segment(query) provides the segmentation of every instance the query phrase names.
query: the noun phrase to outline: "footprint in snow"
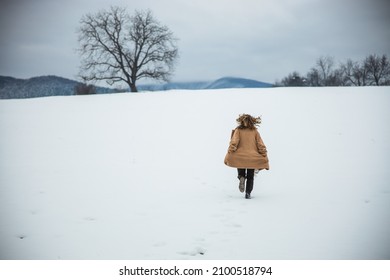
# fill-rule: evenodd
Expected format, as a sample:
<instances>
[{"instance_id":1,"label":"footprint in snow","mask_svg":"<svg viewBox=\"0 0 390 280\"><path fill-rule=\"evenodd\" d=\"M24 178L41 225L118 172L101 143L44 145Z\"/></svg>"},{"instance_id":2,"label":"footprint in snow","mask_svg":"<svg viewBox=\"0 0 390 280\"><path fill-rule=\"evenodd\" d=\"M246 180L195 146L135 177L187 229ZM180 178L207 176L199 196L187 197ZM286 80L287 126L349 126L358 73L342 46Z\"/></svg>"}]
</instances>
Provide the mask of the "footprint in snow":
<instances>
[{"instance_id":1,"label":"footprint in snow","mask_svg":"<svg viewBox=\"0 0 390 280\"><path fill-rule=\"evenodd\" d=\"M205 255L206 251L207 250L202 247L197 247L192 250L190 251L177 252L181 255L194 256L201 255Z\"/></svg>"}]
</instances>

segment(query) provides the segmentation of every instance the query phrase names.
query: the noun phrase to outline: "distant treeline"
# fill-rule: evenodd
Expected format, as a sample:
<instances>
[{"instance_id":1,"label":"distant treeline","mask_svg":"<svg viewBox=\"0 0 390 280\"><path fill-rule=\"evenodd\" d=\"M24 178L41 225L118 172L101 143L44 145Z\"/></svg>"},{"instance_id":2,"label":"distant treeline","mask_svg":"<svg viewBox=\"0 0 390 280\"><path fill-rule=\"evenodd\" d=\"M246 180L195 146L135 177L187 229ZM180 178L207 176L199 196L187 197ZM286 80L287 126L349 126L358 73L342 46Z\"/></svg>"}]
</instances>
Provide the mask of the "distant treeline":
<instances>
[{"instance_id":1,"label":"distant treeline","mask_svg":"<svg viewBox=\"0 0 390 280\"><path fill-rule=\"evenodd\" d=\"M305 76L295 71L291 73L280 81L276 81L276 86L311 86L315 87L326 86L383 86L390 85L390 63L387 55L379 56L375 54L367 56L363 61L354 61L350 59L336 67L334 62L334 58L329 56L321 57L317 60L315 66L311 68L309 72Z\"/></svg>"}]
</instances>

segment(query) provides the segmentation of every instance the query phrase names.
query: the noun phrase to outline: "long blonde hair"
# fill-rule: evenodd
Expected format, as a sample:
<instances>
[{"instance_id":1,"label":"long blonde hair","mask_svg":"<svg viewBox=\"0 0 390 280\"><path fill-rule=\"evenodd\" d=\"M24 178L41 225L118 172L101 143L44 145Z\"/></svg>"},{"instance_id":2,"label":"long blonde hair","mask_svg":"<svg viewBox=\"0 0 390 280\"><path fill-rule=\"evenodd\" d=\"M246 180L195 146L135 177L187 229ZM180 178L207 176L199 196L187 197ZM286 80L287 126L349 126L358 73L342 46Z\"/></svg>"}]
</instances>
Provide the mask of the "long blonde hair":
<instances>
[{"instance_id":1,"label":"long blonde hair","mask_svg":"<svg viewBox=\"0 0 390 280\"><path fill-rule=\"evenodd\" d=\"M256 129L261 123L261 117L254 117L248 114L240 114L238 118L236 120L238 124L238 128L241 129L247 129L245 128L252 129Z\"/></svg>"}]
</instances>

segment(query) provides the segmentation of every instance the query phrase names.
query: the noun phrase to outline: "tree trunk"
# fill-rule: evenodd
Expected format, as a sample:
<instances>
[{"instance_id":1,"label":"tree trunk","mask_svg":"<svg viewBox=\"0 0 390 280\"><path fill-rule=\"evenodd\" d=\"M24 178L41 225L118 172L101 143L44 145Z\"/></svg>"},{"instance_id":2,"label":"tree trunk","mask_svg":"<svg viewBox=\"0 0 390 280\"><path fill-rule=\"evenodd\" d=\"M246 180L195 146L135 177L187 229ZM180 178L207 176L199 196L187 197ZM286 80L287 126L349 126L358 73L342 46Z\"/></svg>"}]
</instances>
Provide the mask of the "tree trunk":
<instances>
[{"instance_id":1,"label":"tree trunk","mask_svg":"<svg viewBox=\"0 0 390 280\"><path fill-rule=\"evenodd\" d=\"M131 92L138 92L137 88L135 84L136 83L131 83L130 86Z\"/></svg>"}]
</instances>

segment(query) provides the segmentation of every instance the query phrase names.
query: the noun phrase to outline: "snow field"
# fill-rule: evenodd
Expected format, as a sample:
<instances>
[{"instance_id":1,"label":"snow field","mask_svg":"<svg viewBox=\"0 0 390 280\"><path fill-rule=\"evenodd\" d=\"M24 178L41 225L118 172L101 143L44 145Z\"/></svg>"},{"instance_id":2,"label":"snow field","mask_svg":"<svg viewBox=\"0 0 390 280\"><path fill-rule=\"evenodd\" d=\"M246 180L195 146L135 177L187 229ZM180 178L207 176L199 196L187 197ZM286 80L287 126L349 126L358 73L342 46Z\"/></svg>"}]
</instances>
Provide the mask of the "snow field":
<instances>
[{"instance_id":1,"label":"snow field","mask_svg":"<svg viewBox=\"0 0 390 280\"><path fill-rule=\"evenodd\" d=\"M389 107L390 103L389 87L366 87L362 88L294 88L181 91L107 95L41 98L24 100L0 100L0 259L390 259L390 176L388 172L390 149ZM223 165L231 131L240 112L263 116L259 131L269 151L270 170L260 172L255 179L253 199L245 200L239 191L236 170Z\"/></svg>"}]
</instances>

